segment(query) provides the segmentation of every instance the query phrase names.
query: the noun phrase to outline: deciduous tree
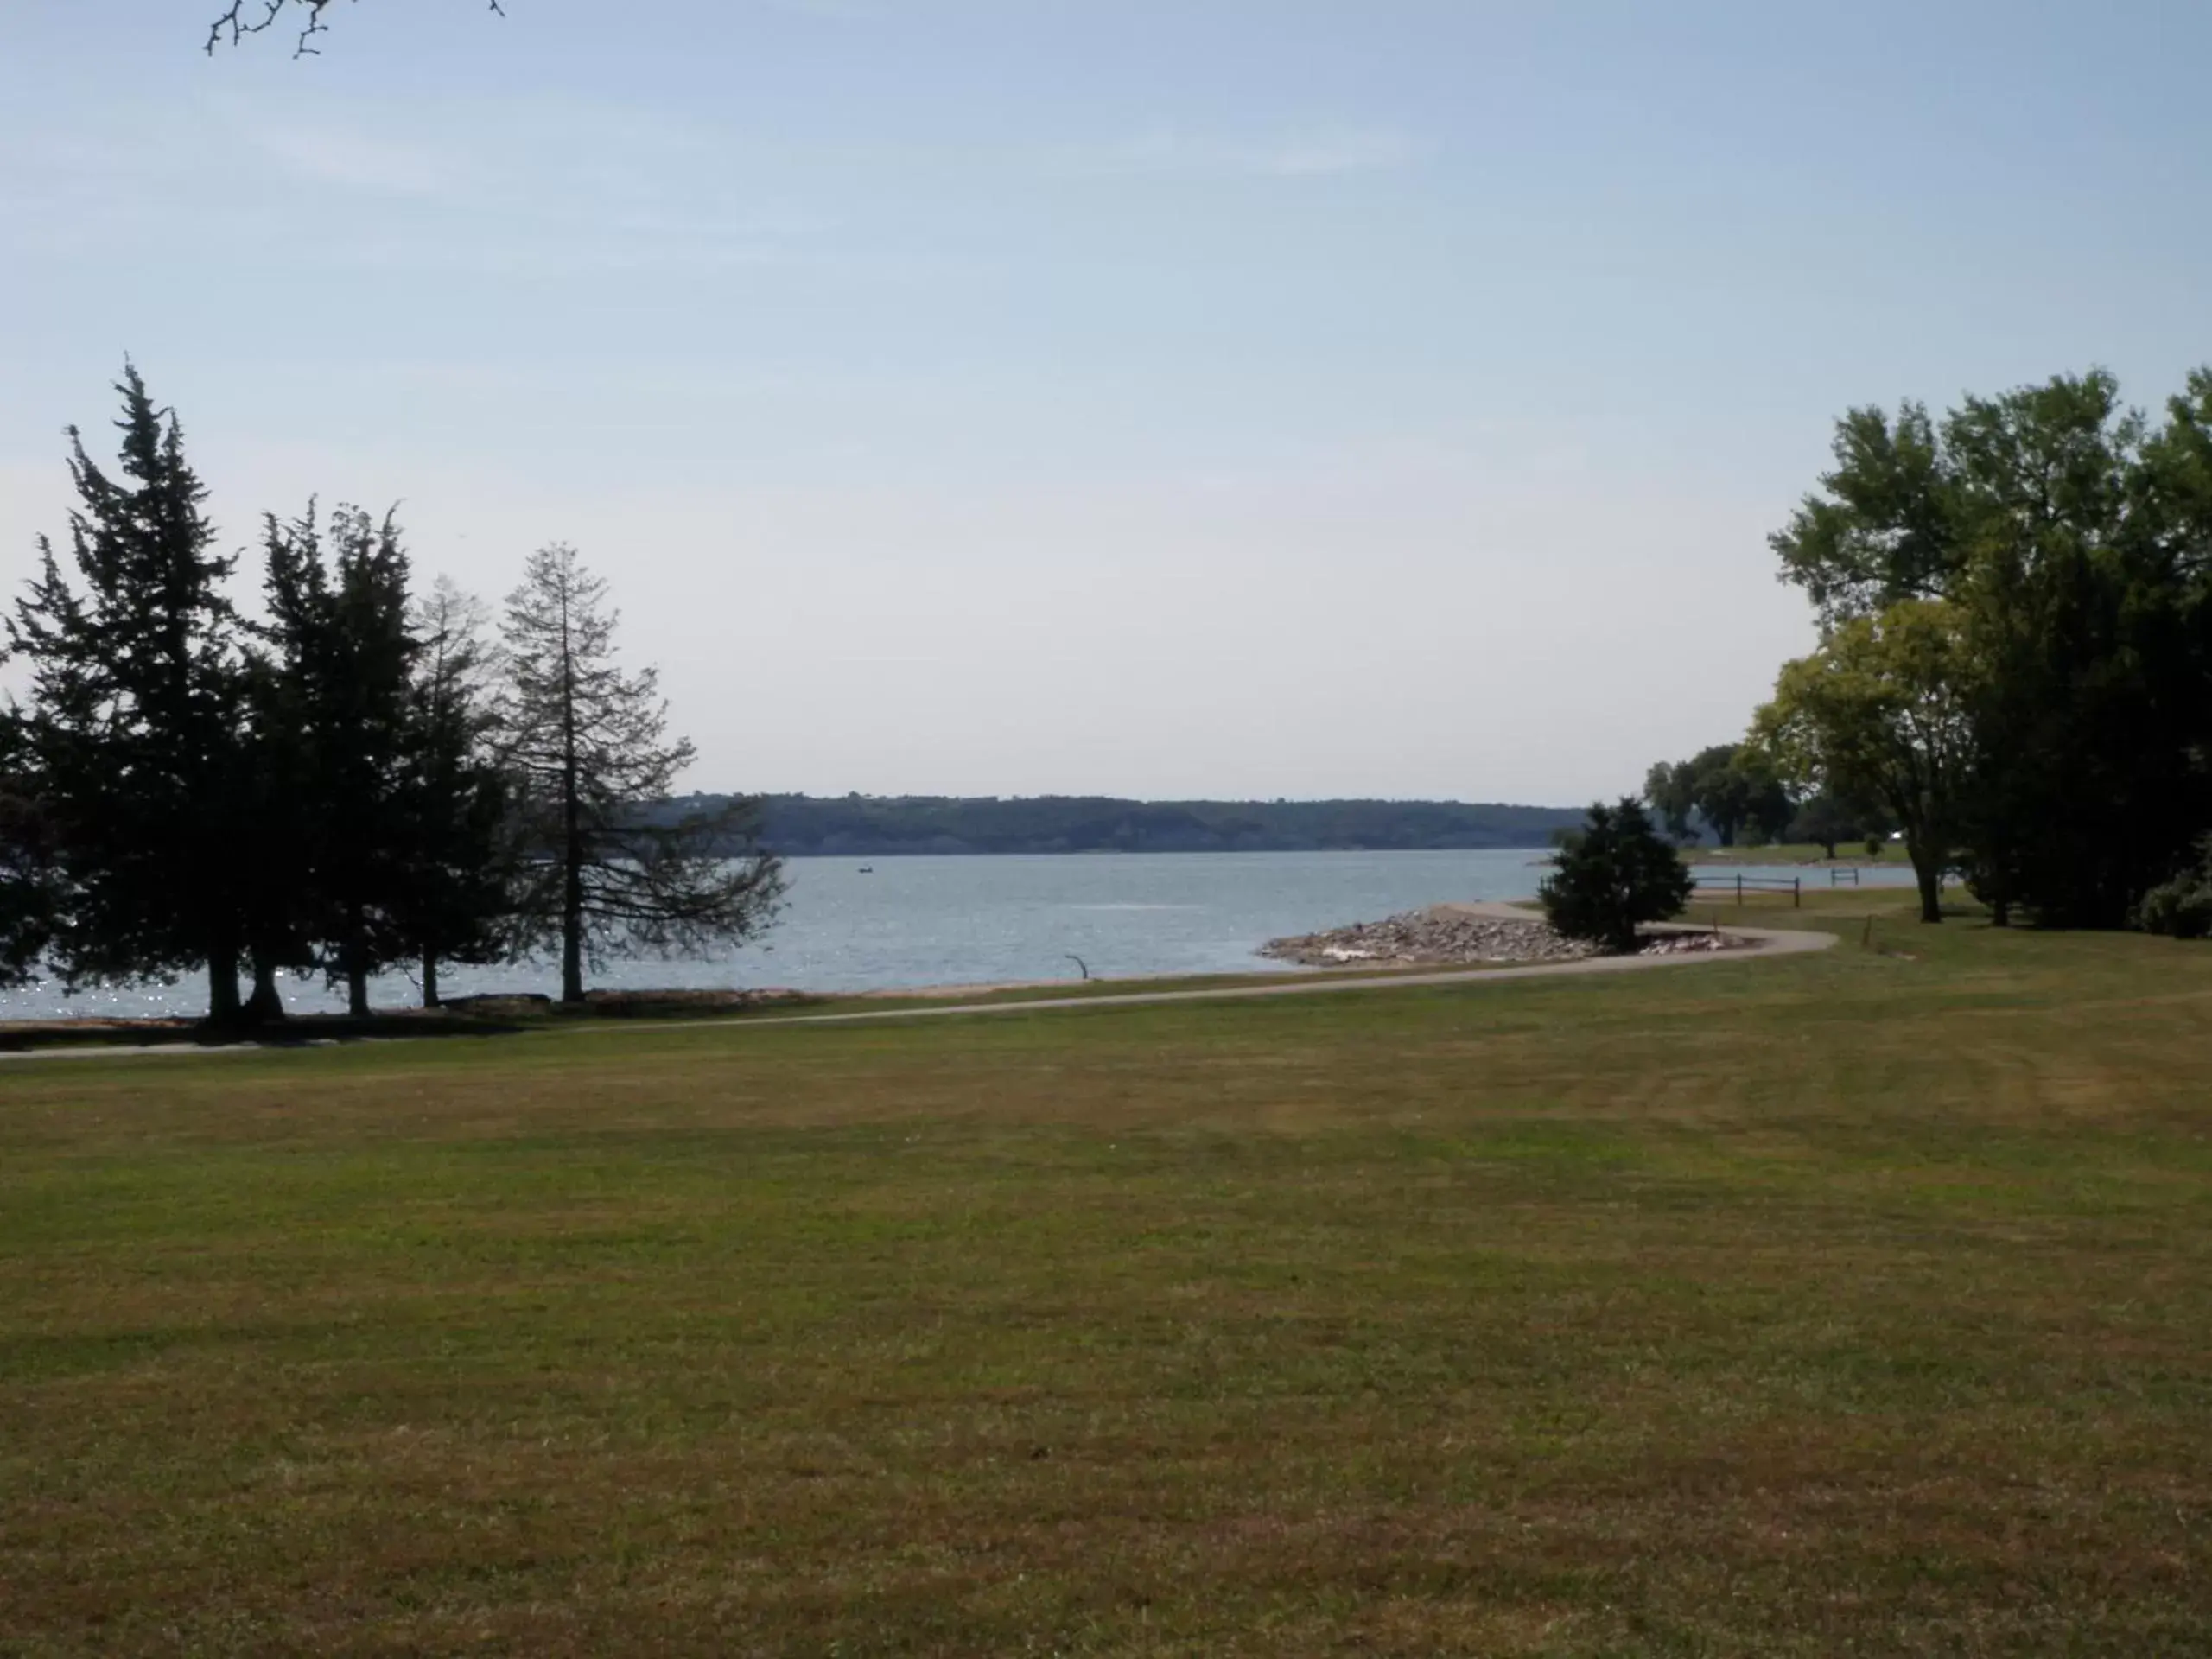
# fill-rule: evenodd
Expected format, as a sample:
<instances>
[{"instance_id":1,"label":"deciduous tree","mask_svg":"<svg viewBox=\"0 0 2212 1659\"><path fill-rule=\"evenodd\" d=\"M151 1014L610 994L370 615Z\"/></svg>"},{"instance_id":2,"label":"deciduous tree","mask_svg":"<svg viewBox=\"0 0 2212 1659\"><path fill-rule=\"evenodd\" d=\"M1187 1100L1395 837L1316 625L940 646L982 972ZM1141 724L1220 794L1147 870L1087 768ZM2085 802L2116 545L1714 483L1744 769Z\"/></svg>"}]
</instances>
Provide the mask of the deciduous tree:
<instances>
[{"instance_id":1,"label":"deciduous tree","mask_svg":"<svg viewBox=\"0 0 2212 1659\"><path fill-rule=\"evenodd\" d=\"M1942 878L1956 845L1963 791L1976 763L1971 710L1978 683L1962 618L1955 607L1941 601L1907 601L1838 625L1818 652L1783 669L1773 700L1758 712L1754 735L1780 771L1808 787L1878 798L1902 827L1916 875L1923 922L1940 922Z\"/></svg>"},{"instance_id":2,"label":"deciduous tree","mask_svg":"<svg viewBox=\"0 0 2212 1659\"><path fill-rule=\"evenodd\" d=\"M264 33L282 23L299 26L294 42L295 55L315 55L317 37L329 31L326 17L335 0L230 0L212 17L206 41L206 50L212 54L220 44L238 45L251 36ZM490 12L504 15L501 0L485 0Z\"/></svg>"},{"instance_id":3,"label":"deciduous tree","mask_svg":"<svg viewBox=\"0 0 2212 1659\"><path fill-rule=\"evenodd\" d=\"M1679 842L1689 842L1695 834L1691 820L1697 809L1694 762L1670 763L1662 761L1650 766L1645 780L1644 798L1660 817L1669 834Z\"/></svg>"},{"instance_id":4,"label":"deciduous tree","mask_svg":"<svg viewBox=\"0 0 2212 1659\"><path fill-rule=\"evenodd\" d=\"M529 860L519 887L518 919L524 939L559 947L563 1002L584 1001L583 968L620 950L678 955L741 944L772 921L782 888L779 861L754 849L757 804L735 798L715 811L673 811L667 807L677 779L694 758L690 743L667 736L667 715L652 669L626 672L615 659L616 613L607 606L607 583L586 569L573 548L556 543L533 555L506 608L504 639L507 686L503 717L505 753L527 828Z\"/></svg>"},{"instance_id":5,"label":"deciduous tree","mask_svg":"<svg viewBox=\"0 0 2212 1659\"><path fill-rule=\"evenodd\" d=\"M1938 423L1911 404L1893 419L1857 410L1839 423L1835 466L1774 543L1787 579L1805 588L1829 628L1905 600L1938 598L1953 605L1974 672L1974 773L1960 785L1952 832L1972 886L2001 918L2020 904L2045 923L2117 926L2212 818L2212 613L2205 575L2212 559L2212 373L2194 375L2159 428L2123 404L2113 376L2096 371L1967 400Z\"/></svg>"},{"instance_id":6,"label":"deciduous tree","mask_svg":"<svg viewBox=\"0 0 2212 1659\"><path fill-rule=\"evenodd\" d=\"M412 612L412 629L419 649L409 701L402 805L404 832L393 921L419 964L423 1006L438 1007L442 963L486 963L503 959L511 943L511 887L518 869L506 785L498 764L496 656L486 639L488 619L484 605L442 577Z\"/></svg>"}]
</instances>

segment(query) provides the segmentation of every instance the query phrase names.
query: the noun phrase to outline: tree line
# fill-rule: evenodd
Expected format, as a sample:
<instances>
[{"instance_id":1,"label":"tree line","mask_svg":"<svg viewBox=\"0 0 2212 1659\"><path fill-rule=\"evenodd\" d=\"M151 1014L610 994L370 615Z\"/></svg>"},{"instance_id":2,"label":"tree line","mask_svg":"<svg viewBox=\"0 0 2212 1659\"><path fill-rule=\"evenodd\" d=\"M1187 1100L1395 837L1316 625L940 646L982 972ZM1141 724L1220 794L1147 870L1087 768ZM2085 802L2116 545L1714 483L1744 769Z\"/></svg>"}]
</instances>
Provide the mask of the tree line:
<instances>
[{"instance_id":1,"label":"tree line","mask_svg":"<svg viewBox=\"0 0 2212 1659\"><path fill-rule=\"evenodd\" d=\"M1712 745L1683 761L1656 763L1647 773L1643 797L1667 833L1681 842L1694 842L1709 833L1722 848L1783 842L1820 846L1831 859L1846 842L1864 842L1872 855L1896 827L1878 800L1842 794L1828 787L1798 788L1779 772L1774 758L1756 742Z\"/></svg>"},{"instance_id":2,"label":"tree line","mask_svg":"<svg viewBox=\"0 0 2212 1659\"><path fill-rule=\"evenodd\" d=\"M761 842L782 855L873 857L933 855L1524 848L1545 847L1554 831L1580 821L1580 813L1563 809L1491 804L1382 800L1149 802L1097 797L972 798L850 796L834 798L768 794L761 798Z\"/></svg>"},{"instance_id":3,"label":"tree line","mask_svg":"<svg viewBox=\"0 0 2212 1659\"><path fill-rule=\"evenodd\" d=\"M438 1005L441 965L557 958L563 1002L585 1000L584 970L618 953L695 951L754 937L773 919L782 887L779 861L757 849L758 804L736 798L683 811L658 810L694 753L671 735L653 671L621 667L607 586L564 544L532 554L499 619L444 579L418 593L397 518L347 506L264 519L259 613L241 610L232 591L240 555L221 551L175 411L157 408L135 367L125 367L117 465L104 469L68 429L74 493L65 552L41 537L40 569L6 620L0 652L28 671L28 694L0 708L0 982L53 971L69 987L207 976L209 1022L225 1029L282 1019L281 973L319 973L365 1015L372 977L396 968L417 974L425 1006Z\"/></svg>"},{"instance_id":4,"label":"tree line","mask_svg":"<svg viewBox=\"0 0 2212 1659\"><path fill-rule=\"evenodd\" d=\"M1923 920L1940 921L1945 877L1959 876L2001 926L2019 916L2044 926L2212 928L2212 368L2194 372L2158 418L2123 404L2116 379L2101 370L1964 402L1938 419L1922 404L1851 410L1836 425L1833 466L1771 542L1785 581L1805 591L1821 623L1819 648L1785 667L1743 743L1700 755L1688 779L1676 766L1655 769L1646 791L1670 830L1683 830L1690 807L1729 840L1729 774L1770 784L1847 839L1860 823L1895 824L1914 863ZM1782 802L1772 797L1735 822L1778 822Z\"/></svg>"}]
</instances>

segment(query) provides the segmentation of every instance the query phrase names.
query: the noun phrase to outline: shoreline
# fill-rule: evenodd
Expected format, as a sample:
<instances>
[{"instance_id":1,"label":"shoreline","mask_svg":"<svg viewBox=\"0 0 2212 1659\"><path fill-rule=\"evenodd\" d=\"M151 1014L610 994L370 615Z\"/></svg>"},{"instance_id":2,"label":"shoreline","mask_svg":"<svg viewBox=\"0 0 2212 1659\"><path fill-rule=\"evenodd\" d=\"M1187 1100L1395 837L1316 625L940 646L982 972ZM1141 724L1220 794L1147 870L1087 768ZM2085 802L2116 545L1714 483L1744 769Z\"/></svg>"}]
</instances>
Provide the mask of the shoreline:
<instances>
[{"instance_id":1,"label":"shoreline","mask_svg":"<svg viewBox=\"0 0 2212 1659\"><path fill-rule=\"evenodd\" d=\"M1510 953L1414 954L1324 959L1287 955L1277 948L1420 921L1459 939L1487 940L1499 929L1549 934L1531 901L1451 901L1325 934L1270 941L1256 949L1248 971L956 983L821 994L787 989L601 993L581 1014L563 1012L542 996L461 998L442 1009L393 1009L363 1018L310 1014L255 1033L210 1034L190 1018L96 1015L76 1019L0 1021L0 1060L319 1048L364 1042L451 1039L609 1029L661 1030L742 1025L842 1022L945 1014L1041 1009L1459 982L1557 971L1610 971L1688 959L1726 959L1809 948L1800 934L1681 923L1655 925L1639 950L1614 957L1573 945Z\"/></svg>"},{"instance_id":2,"label":"shoreline","mask_svg":"<svg viewBox=\"0 0 2212 1659\"><path fill-rule=\"evenodd\" d=\"M918 1006L715 1019L633 1019L549 1024L512 1034L569 1034L717 1030L736 1032L764 1027L823 1027L938 1018L1025 1014L1249 1001L1268 998L1480 986L1531 979L1650 971L1700 963L1741 963L1770 957L1814 954L1836 946L1839 936L1825 930L1727 929L1732 946L1722 950L1663 950L1521 963L1341 973L1283 974L1262 978L1261 982L1174 989L1109 991L1090 995L1021 997L987 1002L931 1002ZM208 1057L337 1046L346 1039L327 1037L288 1042L242 1040L132 1046L82 1044L48 1049L0 1050L0 1063L190 1055ZM1688 938L1712 938L1712 929L1666 923L1655 929ZM353 1041L429 1040L435 1033L418 1032ZM1142 986L1146 981L1092 982Z\"/></svg>"}]
</instances>

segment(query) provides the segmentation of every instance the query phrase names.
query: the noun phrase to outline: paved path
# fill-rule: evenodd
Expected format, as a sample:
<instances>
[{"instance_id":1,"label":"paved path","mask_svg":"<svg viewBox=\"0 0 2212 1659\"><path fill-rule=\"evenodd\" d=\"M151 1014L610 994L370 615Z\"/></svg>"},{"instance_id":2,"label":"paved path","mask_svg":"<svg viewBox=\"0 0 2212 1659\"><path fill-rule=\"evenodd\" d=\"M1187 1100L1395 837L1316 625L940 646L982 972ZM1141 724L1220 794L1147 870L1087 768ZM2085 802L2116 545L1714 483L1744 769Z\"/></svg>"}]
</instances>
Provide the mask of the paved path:
<instances>
[{"instance_id":1,"label":"paved path","mask_svg":"<svg viewBox=\"0 0 2212 1659\"><path fill-rule=\"evenodd\" d=\"M1825 931L1730 928L1729 934L1749 942L1749 948L1725 952L1597 957L1510 967L1455 969L1332 979L1286 978L1279 982L1243 986L922 1006L821 1014L601 1024L571 1030L658 1032L711 1028L737 1031L768 1027L829 1026L911 1020L1231 1001L1489 983L1541 977L1619 974L1695 964L1818 952L1834 945L1837 936ZM132 1055L220 1055L259 1052L259 1044L210 1046L151 1045L73 1047L0 1052L0 1061L57 1058L103 1058ZM1529 911L1503 904L1467 903L1437 907L1491 919L1530 920ZM397 1041L447 1039L397 1038L354 1040ZM1667 931L1703 932L1703 928L1679 927ZM335 1046L334 1039L314 1046Z\"/></svg>"},{"instance_id":2,"label":"paved path","mask_svg":"<svg viewBox=\"0 0 2212 1659\"><path fill-rule=\"evenodd\" d=\"M830 1025L921 1018L1031 1013L1035 1011L1144 1006L1486 983L1541 977L1616 974L1705 963L1739 962L1755 957L1815 953L1834 945L1838 936L1820 931L1731 929L1726 932L1750 942L1749 948L1723 952L1596 957L1509 967L1440 969L1433 972L1400 972L1337 979L1287 978L1280 982L1212 988L1042 998L808 1015L782 1015L739 1020L655 1022L640 1029L663 1030L723 1026L742 1027ZM1499 904L1460 904L1438 907L1491 918L1530 920L1529 912ZM1668 930L1704 933L1707 929L1690 927Z\"/></svg>"}]
</instances>

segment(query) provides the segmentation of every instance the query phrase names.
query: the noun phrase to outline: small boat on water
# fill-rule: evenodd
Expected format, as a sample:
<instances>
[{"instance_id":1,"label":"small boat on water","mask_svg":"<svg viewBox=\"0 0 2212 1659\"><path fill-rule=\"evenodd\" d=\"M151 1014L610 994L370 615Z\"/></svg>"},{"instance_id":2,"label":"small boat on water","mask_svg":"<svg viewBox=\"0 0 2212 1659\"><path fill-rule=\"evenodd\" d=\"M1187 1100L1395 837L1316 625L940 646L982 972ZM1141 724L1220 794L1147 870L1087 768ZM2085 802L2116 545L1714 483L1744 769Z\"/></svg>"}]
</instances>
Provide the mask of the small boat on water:
<instances>
[{"instance_id":1,"label":"small boat on water","mask_svg":"<svg viewBox=\"0 0 2212 1659\"><path fill-rule=\"evenodd\" d=\"M857 873L866 874L872 874L875 873L874 866L860 866Z\"/></svg>"}]
</instances>

